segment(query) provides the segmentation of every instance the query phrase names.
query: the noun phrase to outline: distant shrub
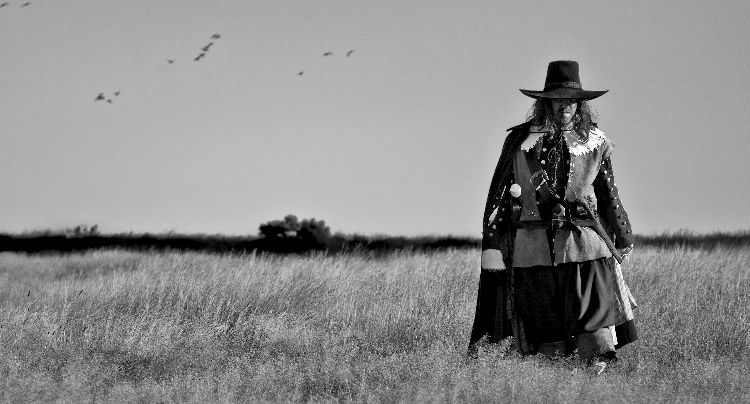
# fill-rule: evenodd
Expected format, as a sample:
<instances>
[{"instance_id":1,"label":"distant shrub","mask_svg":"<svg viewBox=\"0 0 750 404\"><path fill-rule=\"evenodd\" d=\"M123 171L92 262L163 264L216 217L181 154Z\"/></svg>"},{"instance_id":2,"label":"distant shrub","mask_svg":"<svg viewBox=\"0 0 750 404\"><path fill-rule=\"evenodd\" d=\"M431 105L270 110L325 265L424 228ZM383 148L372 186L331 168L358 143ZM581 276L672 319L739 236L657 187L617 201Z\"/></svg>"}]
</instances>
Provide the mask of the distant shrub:
<instances>
[{"instance_id":1,"label":"distant shrub","mask_svg":"<svg viewBox=\"0 0 750 404\"><path fill-rule=\"evenodd\" d=\"M282 252L292 252L321 249L325 249L331 237L331 233L330 228L326 225L324 220L316 220L315 218L299 220L295 215L289 214L282 220L274 220L266 223L259 226L259 235L263 237L265 249Z\"/></svg>"},{"instance_id":2,"label":"distant shrub","mask_svg":"<svg viewBox=\"0 0 750 404\"><path fill-rule=\"evenodd\" d=\"M65 228L64 233L69 237L88 237L97 236L100 234L98 229L98 225L89 226L87 225L78 225L72 228L66 229Z\"/></svg>"},{"instance_id":3,"label":"distant shrub","mask_svg":"<svg viewBox=\"0 0 750 404\"><path fill-rule=\"evenodd\" d=\"M297 237L297 232L301 229L301 225L296 216L292 214L285 216L283 220L275 220L259 225L259 235L267 239L283 239Z\"/></svg>"},{"instance_id":4,"label":"distant shrub","mask_svg":"<svg viewBox=\"0 0 750 404\"><path fill-rule=\"evenodd\" d=\"M314 218L302 220L300 227L297 233L299 239L306 243L320 247L324 247L331 236L330 228L327 226L324 220L317 220Z\"/></svg>"}]
</instances>

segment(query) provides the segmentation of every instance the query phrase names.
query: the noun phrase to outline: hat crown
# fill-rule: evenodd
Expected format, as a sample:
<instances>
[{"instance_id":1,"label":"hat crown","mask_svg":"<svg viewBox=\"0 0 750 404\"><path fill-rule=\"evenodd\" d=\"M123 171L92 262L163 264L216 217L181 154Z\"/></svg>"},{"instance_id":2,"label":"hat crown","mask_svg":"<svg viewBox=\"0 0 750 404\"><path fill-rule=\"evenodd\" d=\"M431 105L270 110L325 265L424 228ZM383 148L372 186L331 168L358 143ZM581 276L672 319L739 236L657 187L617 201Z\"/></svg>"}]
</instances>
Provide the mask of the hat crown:
<instances>
[{"instance_id":1,"label":"hat crown","mask_svg":"<svg viewBox=\"0 0 750 404\"><path fill-rule=\"evenodd\" d=\"M579 76L579 67L578 62L567 60L549 62L544 89L545 91L561 87L581 89L581 84Z\"/></svg>"}]
</instances>

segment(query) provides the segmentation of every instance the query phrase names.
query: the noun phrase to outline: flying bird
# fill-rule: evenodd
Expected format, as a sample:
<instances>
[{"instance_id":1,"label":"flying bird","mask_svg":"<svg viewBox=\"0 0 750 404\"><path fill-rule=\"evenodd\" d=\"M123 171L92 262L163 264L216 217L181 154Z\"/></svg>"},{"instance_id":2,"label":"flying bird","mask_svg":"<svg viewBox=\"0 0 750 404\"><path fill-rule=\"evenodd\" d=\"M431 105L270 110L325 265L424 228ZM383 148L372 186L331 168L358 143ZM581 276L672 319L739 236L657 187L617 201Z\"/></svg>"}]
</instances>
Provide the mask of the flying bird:
<instances>
[{"instance_id":1,"label":"flying bird","mask_svg":"<svg viewBox=\"0 0 750 404\"><path fill-rule=\"evenodd\" d=\"M346 57L349 57L354 51L354 49L349 50L346 54Z\"/></svg>"},{"instance_id":2,"label":"flying bird","mask_svg":"<svg viewBox=\"0 0 750 404\"><path fill-rule=\"evenodd\" d=\"M30 2L26 2L22 4L21 7L25 7L30 5L32 3Z\"/></svg>"},{"instance_id":3,"label":"flying bird","mask_svg":"<svg viewBox=\"0 0 750 404\"><path fill-rule=\"evenodd\" d=\"M167 59L167 61L169 64L173 64L175 61L175 59Z\"/></svg>"},{"instance_id":4,"label":"flying bird","mask_svg":"<svg viewBox=\"0 0 750 404\"><path fill-rule=\"evenodd\" d=\"M120 92L120 90L115 91L114 94L113 92L114 96L119 96Z\"/></svg>"},{"instance_id":5,"label":"flying bird","mask_svg":"<svg viewBox=\"0 0 750 404\"><path fill-rule=\"evenodd\" d=\"M4 3L0 3L0 8L8 6L10 4L7 2L2 2Z\"/></svg>"},{"instance_id":6,"label":"flying bird","mask_svg":"<svg viewBox=\"0 0 750 404\"><path fill-rule=\"evenodd\" d=\"M107 101L106 99L107 103L110 103L111 105L112 101L111 99L107 99Z\"/></svg>"},{"instance_id":7,"label":"flying bird","mask_svg":"<svg viewBox=\"0 0 750 404\"><path fill-rule=\"evenodd\" d=\"M211 39L220 39L221 37L221 35L217 33L214 34L210 36Z\"/></svg>"},{"instance_id":8,"label":"flying bird","mask_svg":"<svg viewBox=\"0 0 750 404\"><path fill-rule=\"evenodd\" d=\"M205 53L201 53L195 57L194 60L195 61L197 62L198 61L205 56Z\"/></svg>"},{"instance_id":9,"label":"flying bird","mask_svg":"<svg viewBox=\"0 0 750 404\"><path fill-rule=\"evenodd\" d=\"M297 76L302 76L304 73L304 71L301 71L297 73Z\"/></svg>"},{"instance_id":10,"label":"flying bird","mask_svg":"<svg viewBox=\"0 0 750 404\"><path fill-rule=\"evenodd\" d=\"M333 52L327 51L329 52L325 52L322 56L324 57L329 56L333 56Z\"/></svg>"},{"instance_id":11,"label":"flying bird","mask_svg":"<svg viewBox=\"0 0 750 404\"><path fill-rule=\"evenodd\" d=\"M213 41L209 43L200 49L204 52L208 52L210 48L214 43Z\"/></svg>"},{"instance_id":12,"label":"flying bird","mask_svg":"<svg viewBox=\"0 0 750 404\"><path fill-rule=\"evenodd\" d=\"M95 99L93 100L96 101L105 100L105 97L103 93L99 93Z\"/></svg>"}]
</instances>

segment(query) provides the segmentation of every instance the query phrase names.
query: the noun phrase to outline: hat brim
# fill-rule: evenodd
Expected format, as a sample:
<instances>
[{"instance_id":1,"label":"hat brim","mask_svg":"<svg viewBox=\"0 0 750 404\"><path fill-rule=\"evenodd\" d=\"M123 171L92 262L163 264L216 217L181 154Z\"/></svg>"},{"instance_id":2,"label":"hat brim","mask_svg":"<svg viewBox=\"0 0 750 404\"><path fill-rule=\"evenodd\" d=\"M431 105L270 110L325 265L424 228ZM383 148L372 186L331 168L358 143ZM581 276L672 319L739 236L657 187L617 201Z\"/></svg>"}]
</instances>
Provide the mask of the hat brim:
<instances>
[{"instance_id":1,"label":"hat brim","mask_svg":"<svg viewBox=\"0 0 750 404\"><path fill-rule=\"evenodd\" d=\"M562 87L545 91L537 91L518 89L526 96L537 99L542 98L559 99L564 98L584 100L590 100L598 97L608 92L608 90L598 91L591 91Z\"/></svg>"}]
</instances>

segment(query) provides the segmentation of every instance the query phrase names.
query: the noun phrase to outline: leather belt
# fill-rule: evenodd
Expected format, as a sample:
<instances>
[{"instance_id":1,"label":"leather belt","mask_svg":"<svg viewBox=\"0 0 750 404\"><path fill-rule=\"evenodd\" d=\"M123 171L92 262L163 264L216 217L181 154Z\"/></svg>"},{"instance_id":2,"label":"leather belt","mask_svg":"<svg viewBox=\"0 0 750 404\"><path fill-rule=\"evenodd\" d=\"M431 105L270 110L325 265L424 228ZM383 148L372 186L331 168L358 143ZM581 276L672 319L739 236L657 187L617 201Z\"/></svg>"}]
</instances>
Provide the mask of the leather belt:
<instances>
[{"instance_id":1,"label":"leather belt","mask_svg":"<svg viewBox=\"0 0 750 404\"><path fill-rule=\"evenodd\" d=\"M595 219L575 219L570 220L556 220L514 221L513 225L515 229L544 229L549 230L553 229L568 230L580 233L580 227L585 227L593 229L604 243L605 243L615 259L622 264L623 259L616 247L604 230L600 222Z\"/></svg>"}]
</instances>

